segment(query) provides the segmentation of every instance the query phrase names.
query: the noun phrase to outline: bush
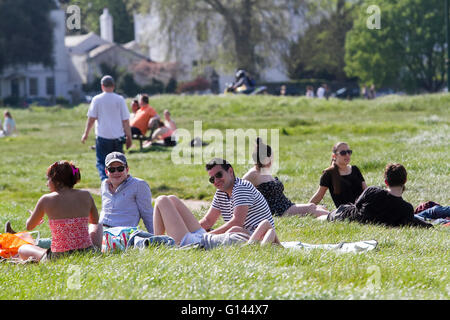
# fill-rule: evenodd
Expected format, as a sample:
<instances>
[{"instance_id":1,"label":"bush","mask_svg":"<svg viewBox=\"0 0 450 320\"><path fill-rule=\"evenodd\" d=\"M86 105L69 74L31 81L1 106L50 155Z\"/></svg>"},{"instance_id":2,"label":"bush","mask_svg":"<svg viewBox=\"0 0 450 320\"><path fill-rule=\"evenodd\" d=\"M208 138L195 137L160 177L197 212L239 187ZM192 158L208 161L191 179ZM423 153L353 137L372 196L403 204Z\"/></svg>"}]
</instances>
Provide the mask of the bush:
<instances>
[{"instance_id":1,"label":"bush","mask_svg":"<svg viewBox=\"0 0 450 320\"><path fill-rule=\"evenodd\" d=\"M210 85L209 81L202 77L197 77L195 80L187 82L181 83L178 86L176 92L179 93L188 92L203 91L209 89L210 89Z\"/></svg>"},{"instance_id":2,"label":"bush","mask_svg":"<svg viewBox=\"0 0 450 320\"><path fill-rule=\"evenodd\" d=\"M65 99L64 97L58 96L57 98L56 96L55 102L56 104L61 105L68 105L70 104L69 100Z\"/></svg>"}]
</instances>

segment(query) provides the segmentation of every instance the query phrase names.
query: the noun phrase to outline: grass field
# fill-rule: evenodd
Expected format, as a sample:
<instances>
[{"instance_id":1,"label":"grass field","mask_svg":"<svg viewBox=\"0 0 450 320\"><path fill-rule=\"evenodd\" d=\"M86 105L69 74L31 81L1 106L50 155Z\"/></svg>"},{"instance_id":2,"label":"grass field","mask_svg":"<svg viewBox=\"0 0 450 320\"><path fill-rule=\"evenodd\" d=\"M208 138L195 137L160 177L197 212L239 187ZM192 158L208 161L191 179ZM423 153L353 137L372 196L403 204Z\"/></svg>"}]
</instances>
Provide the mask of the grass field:
<instances>
[{"instance_id":1,"label":"grass field","mask_svg":"<svg viewBox=\"0 0 450 320\"><path fill-rule=\"evenodd\" d=\"M143 251L133 250L118 254L73 256L46 264L13 265L4 262L0 264L0 299L297 299L450 299L450 253L449 228L438 226L430 230L410 228L389 228L351 223L329 223L307 218L275 218L277 232L282 241L299 241L316 244L375 239L380 243L376 250L360 255L321 251L293 251L272 247L241 247L221 248L209 251L177 250L160 247ZM370 101L364 100L345 101L333 99L328 101L293 97L251 96L152 96L150 103L161 114L166 107L170 110L179 128L184 128L194 135L194 121L200 121L204 133L216 128L225 138L227 129L279 130L279 158L277 175L284 184L286 195L293 201L303 203L308 201L318 187L320 174L329 164L332 144L345 140L353 150L352 163L360 168L368 185L382 186L384 166L389 162L401 162L409 172L404 198L414 206L429 199L444 205L450 205L450 94L437 94L407 97L389 96ZM87 104L71 108L53 107L32 107L28 109L10 109L20 131L17 137L0 138L0 226L9 220L16 229L24 229L28 213L42 194L47 192L45 175L46 167L58 160L73 160L81 169L82 179L77 188L99 189L100 183L95 166L95 152L88 147L94 143L93 132L84 146L80 141L86 120ZM162 194L175 194L184 199L212 200L215 189L209 182L203 165L209 159L205 149L191 155L191 164L173 164L172 149L155 148L141 153L137 146L127 152L131 175L145 179L150 185L154 198ZM247 155L246 163L234 164L235 172L241 177L251 166ZM37 228L43 237L50 236L49 225L45 223ZM186 138L179 142L185 153L191 151ZM322 202L329 208L334 209L328 193ZM101 198L94 194L97 207L101 209ZM207 208L194 211L200 218ZM226 151L227 145L219 143L218 148Z\"/></svg>"}]
</instances>

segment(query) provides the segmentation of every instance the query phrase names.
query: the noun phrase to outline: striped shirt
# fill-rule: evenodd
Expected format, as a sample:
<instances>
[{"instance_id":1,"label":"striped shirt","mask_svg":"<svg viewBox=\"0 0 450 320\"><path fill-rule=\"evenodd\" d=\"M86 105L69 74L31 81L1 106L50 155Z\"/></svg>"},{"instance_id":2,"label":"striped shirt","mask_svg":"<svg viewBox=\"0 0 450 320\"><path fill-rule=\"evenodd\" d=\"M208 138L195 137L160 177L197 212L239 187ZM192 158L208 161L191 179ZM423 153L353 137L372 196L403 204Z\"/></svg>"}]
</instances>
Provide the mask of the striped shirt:
<instances>
[{"instance_id":1,"label":"striped shirt","mask_svg":"<svg viewBox=\"0 0 450 320\"><path fill-rule=\"evenodd\" d=\"M248 212L244 222L244 228L251 232L252 232L256 229L260 222L266 219L271 223L272 227L274 227L274 221L268 205L265 199L261 193L248 181L236 178L232 191L231 199L226 192L219 190L215 192L211 207L220 210L222 216L225 222L228 222L232 218L235 208L239 206L248 206Z\"/></svg>"}]
</instances>

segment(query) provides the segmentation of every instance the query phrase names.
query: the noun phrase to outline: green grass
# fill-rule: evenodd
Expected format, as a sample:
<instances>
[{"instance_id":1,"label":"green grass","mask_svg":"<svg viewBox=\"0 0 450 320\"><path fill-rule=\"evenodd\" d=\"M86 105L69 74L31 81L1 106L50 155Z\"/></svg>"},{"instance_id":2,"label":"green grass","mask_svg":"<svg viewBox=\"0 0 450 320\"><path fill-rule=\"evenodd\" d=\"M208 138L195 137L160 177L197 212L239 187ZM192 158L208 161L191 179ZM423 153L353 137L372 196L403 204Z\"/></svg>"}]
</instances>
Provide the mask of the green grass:
<instances>
[{"instance_id":1,"label":"green grass","mask_svg":"<svg viewBox=\"0 0 450 320\"><path fill-rule=\"evenodd\" d=\"M215 249L208 252L162 248L150 248L144 251L134 250L119 254L72 256L42 265L24 265L0 264L1 299L316 299L450 299L449 254L449 228L439 226L429 230L410 228L390 228L352 223L327 223L308 218L275 218L277 232L282 241L300 241L308 243L330 243L376 239L379 243L377 250L359 255L320 251L294 251L271 247L236 247ZM407 97L389 96L370 101L363 100L345 101L333 99L327 101L294 97L250 96L156 96L151 98L151 104L160 113L168 107L179 127L194 132L194 121L202 120L203 133L209 129L218 129L225 137L226 129L279 129L279 169L276 175L284 182L286 195L296 202L306 202L316 190L322 170L329 165L331 148L336 141L346 141L354 151L351 162L360 168L368 185L383 186L383 171L387 162L401 162L408 169L408 181L404 198L415 206L429 199L449 206L450 146L450 94L437 94ZM60 159L74 160L81 169L82 179L77 188L99 188L99 180L95 165L95 152L88 148L95 142L93 132L85 146L79 142L86 122L87 104L72 108L38 107L11 110L19 130L19 136L0 139L0 224L10 220L15 228L23 230L28 214L41 195L47 193L45 171L50 164ZM131 174L144 179L150 184L154 198L162 194L175 194L184 199L211 200L215 190L208 182L204 166L207 156L198 164L172 164L171 149L157 149L141 153L135 148L127 153ZM247 155L246 163L233 165L240 177L251 167ZM47 223L37 228L43 237L51 236ZM330 208L334 207L328 193L322 202ZM101 208L101 197L94 196L97 206ZM187 140L179 144L189 150ZM205 212L195 211L196 216L201 217ZM225 151L226 144L218 145Z\"/></svg>"}]
</instances>

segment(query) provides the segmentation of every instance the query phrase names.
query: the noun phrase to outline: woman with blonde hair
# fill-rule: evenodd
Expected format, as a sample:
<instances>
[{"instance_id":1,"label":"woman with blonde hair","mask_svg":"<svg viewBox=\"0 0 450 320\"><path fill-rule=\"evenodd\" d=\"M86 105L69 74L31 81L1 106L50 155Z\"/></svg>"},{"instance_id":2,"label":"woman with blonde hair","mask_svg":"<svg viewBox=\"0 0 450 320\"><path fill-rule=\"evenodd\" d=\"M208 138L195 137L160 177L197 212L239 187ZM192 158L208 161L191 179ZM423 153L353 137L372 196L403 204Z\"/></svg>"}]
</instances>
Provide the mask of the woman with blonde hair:
<instances>
[{"instance_id":1,"label":"woman with blonde hair","mask_svg":"<svg viewBox=\"0 0 450 320\"><path fill-rule=\"evenodd\" d=\"M347 143L343 142L338 142L332 147L331 166L324 170L320 180L319 187L316 192L310 200L311 203L319 204L323 198L328 189L336 208L343 204L354 203L360 195L367 187L367 185L358 167L350 164L352 152Z\"/></svg>"}]
</instances>

